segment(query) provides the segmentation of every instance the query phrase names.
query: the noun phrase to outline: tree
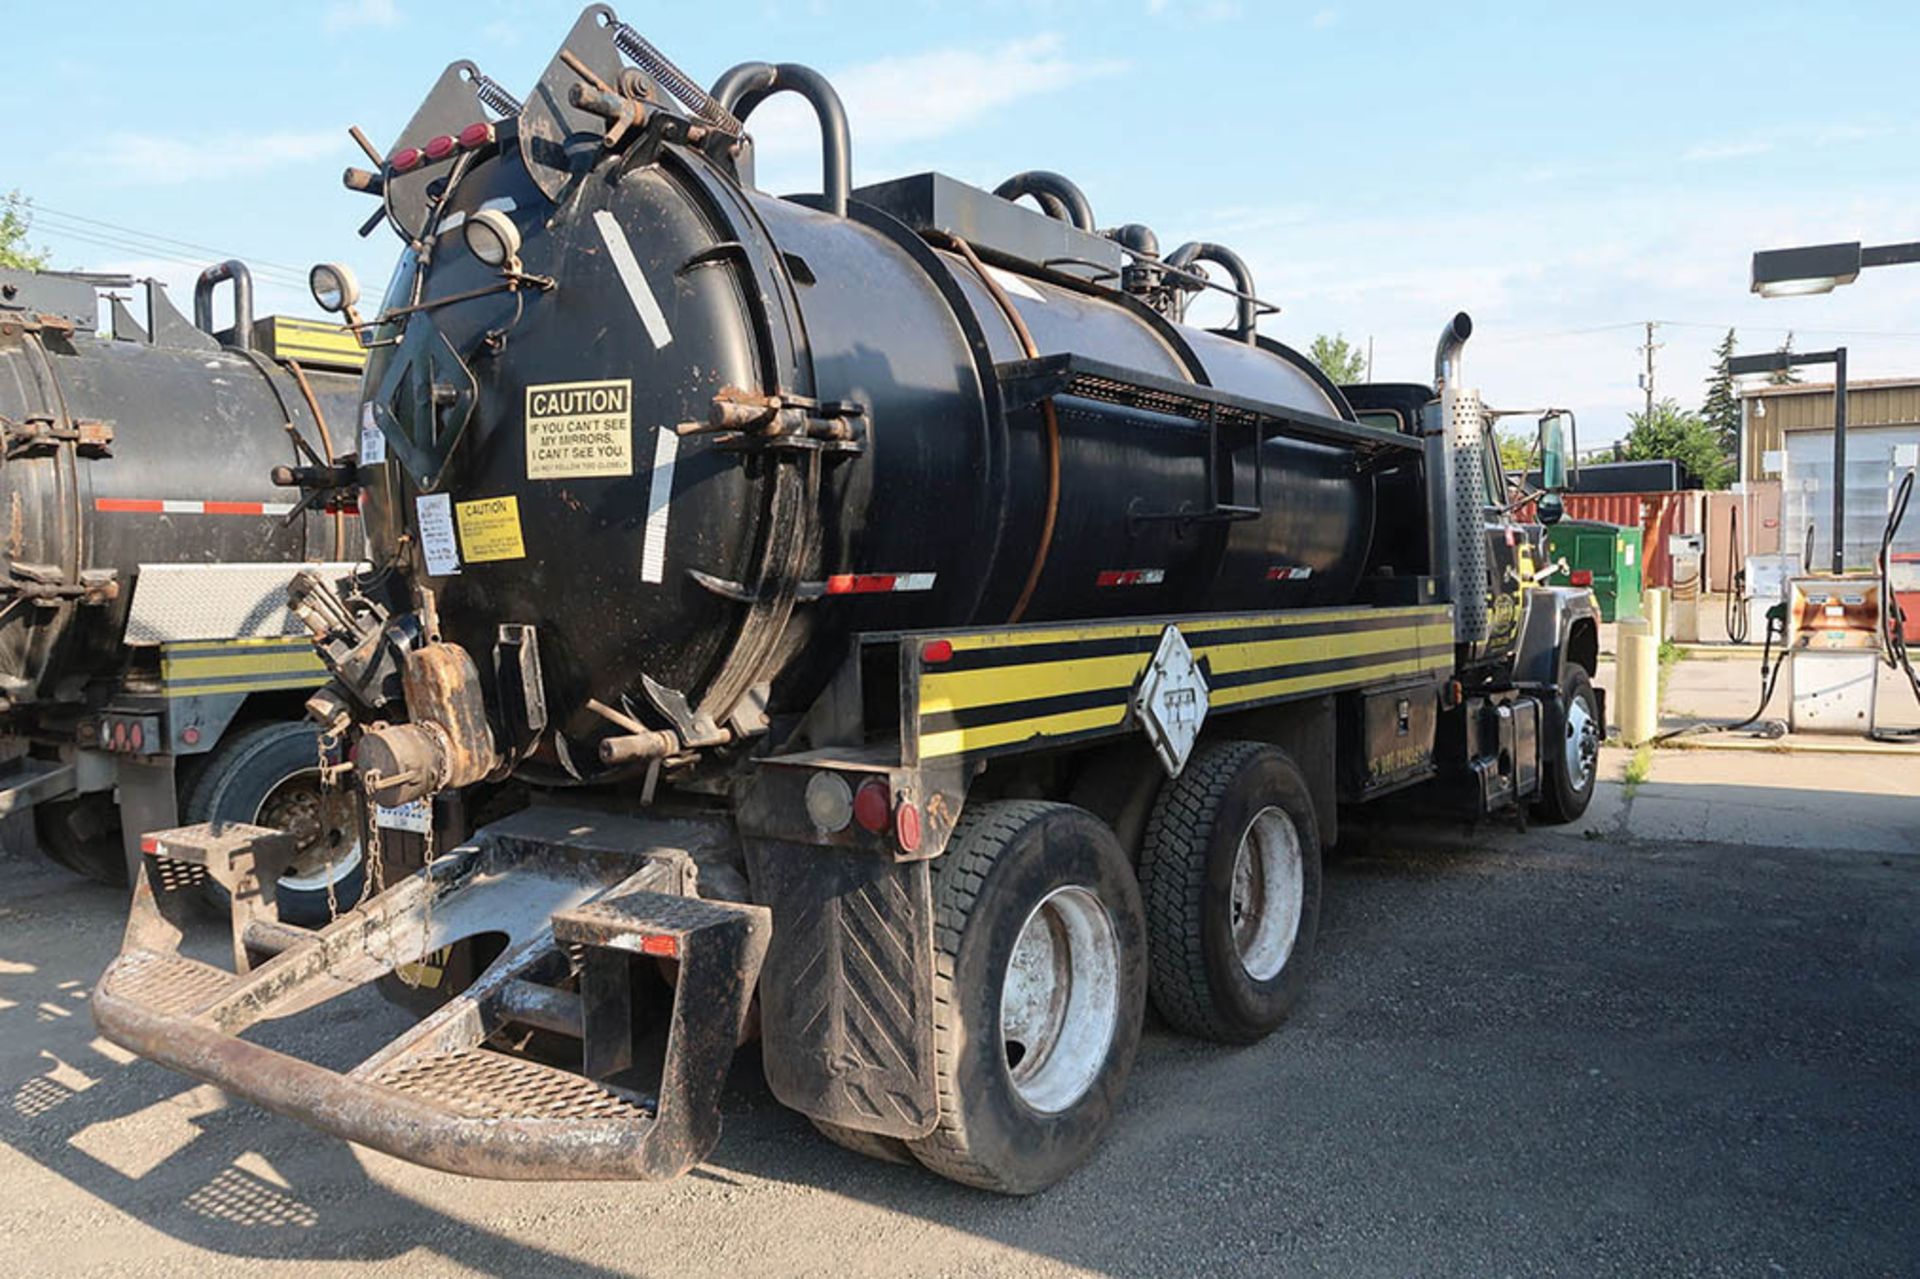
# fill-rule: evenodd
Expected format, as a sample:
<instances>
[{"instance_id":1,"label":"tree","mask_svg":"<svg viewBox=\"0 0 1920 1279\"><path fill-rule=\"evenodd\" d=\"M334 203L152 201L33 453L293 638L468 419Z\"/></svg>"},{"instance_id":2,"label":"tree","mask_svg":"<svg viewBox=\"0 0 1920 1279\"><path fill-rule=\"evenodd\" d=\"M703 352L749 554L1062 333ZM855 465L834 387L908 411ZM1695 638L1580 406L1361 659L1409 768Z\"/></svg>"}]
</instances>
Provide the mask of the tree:
<instances>
[{"instance_id":1,"label":"tree","mask_svg":"<svg viewBox=\"0 0 1920 1279\"><path fill-rule=\"evenodd\" d=\"M1798 384L1803 380L1797 368L1789 368L1775 371L1768 376L1770 384L1780 386ZM1794 333L1789 331L1780 347L1776 348L1776 353L1786 355L1793 354Z\"/></svg>"},{"instance_id":2,"label":"tree","mask_svg":"<svg viewBox=\"0 0 1920 1279\"><path fill-rule=\"evenodd\" d=\"M1658 403L1651 412L1629 414L1632 426L1623 443L1623 460L1672 460L1680 462L1696 476L1705 488L1724 489L1733 477L1733 465L1722 451L1720 442L1713 430L1700 415L1684 410L1674 400L1668 399Z\"/></svg>"},{"instance_id":3,"label":"tree","mask_svg":"<svg viewBox=\"0 0 1920 1279\"><path fill-rule=\"evenodd\" d=\"M1714 370L1706 381L1707 391L1699 414L1719 440L1722 454L1727 457L1737 456L1741 421L1739 404L1734 392L1733 378L1729 367L1736 348L1736 333L1730 327L1721 343L1716 347Z\"/></svg>"},{"instance_id":4,"label":"tree","mask_svg":"<svg viewBox=\"0 0 1920 1279\"><path fill-rule=\"evenodd\" d=\"M1324 334L1314 337L1309 353L1314 363L1337 385L1359 383L1366 378L1366 360L1363 352L1348 342L1343 334L1337 334L1330 338Z\"/></svg>"},{"instance_id":5,"label":"tree","mask_svg":"<svg viewBox=\"0 0 1920 1279\"><path fill-rule=\"evenodd\" d=\"M1523 480L1534 467L1535 439L1522 431L1496 429L1495 434L1500 462L1503 469L1510 474L1516 474Z\"/></svg>"},{"instance_id":6,"label":"tree","mask_svg":"<svg viewBox=\"0 0 1920 1279\"><path fill-rule=\"evenodd\" d=\"M34 251L26 244L31 225L31 203L15 189L0 200L0 266L27 269L43 269L49 264L49 254L43 249Z\"/></svg>"}]
</instances>

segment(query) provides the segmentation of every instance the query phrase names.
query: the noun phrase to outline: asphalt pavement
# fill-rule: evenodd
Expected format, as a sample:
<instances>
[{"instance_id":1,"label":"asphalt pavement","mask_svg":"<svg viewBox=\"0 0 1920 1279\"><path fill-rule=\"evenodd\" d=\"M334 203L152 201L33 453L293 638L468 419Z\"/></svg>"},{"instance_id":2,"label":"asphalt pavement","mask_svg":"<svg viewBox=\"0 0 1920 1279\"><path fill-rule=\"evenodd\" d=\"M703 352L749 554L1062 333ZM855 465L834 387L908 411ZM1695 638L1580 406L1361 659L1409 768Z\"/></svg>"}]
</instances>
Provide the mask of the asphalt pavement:
<instances>
[{"instance_id":1,"label":"asphalt pavement","mask_svg":"<svg viewBox=\"0 0 1920 1279\"><path fill-rule=\"evenodd\" d=\"M1263 1045L1231 1051L1150 1029L1117 1129L1088 1168L1044 1196L1010 1201L839 1151L773 1102L746 1051L726 1100L726 1132L712 1161L683 1180L662 1185L506 1184L459 1180L341 1144L124 1055L93 1035L85 991L118 943L120 899L27 858L0 862L0 1273L17 1274L1189 1275L1352 1274L1901 1274L1920 1268L1920 859L1895 852L1792 849L1634 837L1609 787L1613 815L1560 832L1388 826L1360 832L1329 868L1316 980L1293 1022ZM367 995L267 1031L266 1041L345 1067L401 1027L400 1014Z\"/></svg>"}]
</instances>

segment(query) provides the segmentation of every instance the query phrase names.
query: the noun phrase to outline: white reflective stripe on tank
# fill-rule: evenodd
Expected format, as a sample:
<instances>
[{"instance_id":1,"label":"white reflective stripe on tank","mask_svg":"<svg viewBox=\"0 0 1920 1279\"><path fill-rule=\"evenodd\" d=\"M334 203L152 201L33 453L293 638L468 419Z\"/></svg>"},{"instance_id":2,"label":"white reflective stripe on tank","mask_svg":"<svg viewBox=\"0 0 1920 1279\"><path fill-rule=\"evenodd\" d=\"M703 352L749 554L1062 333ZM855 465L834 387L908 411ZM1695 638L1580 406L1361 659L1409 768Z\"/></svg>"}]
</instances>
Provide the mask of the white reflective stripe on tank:
<instances>
[{"instance_id":1,"label":"white reflective stripe on tank","mask_svg":"<svg viewBox=\"0 0 1920 1279\"><path fill-rule=\"evenodd\" d=\"M677 457L678 434L672 427L662 426L657 429L655 449L641 559L642 581L657 584L664 580L664 561L671 506L674 470Z\"/></svg>"},{"instance_id":2,"label":"white reflective stripe on tank","mask_svg":"<svg viewBox=\"0 0 1920 1279\"><path fill-rule=\"evenodd\" d=\"M593 220L607 248L611 260L649 337L656 349L663 348L673 340L665 317L631 249L629 241L615 216L605 209L595 212Z\"/></svg>"}]
</instances>

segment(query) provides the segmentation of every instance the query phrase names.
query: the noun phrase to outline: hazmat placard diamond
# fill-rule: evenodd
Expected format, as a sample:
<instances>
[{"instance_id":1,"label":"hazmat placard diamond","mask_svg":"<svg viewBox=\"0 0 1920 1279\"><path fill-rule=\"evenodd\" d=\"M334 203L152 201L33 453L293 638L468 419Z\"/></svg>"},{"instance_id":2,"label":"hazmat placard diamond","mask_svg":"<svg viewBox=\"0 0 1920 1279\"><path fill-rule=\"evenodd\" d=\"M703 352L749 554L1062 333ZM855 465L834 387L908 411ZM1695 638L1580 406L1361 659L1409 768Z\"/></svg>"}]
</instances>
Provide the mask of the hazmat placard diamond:
<instances>
[{"instance_id":1,"label":"hazmat placard diamond","mask_svg":"<svg viewBox=\"0 0 1920 1279\"><path fill-rule=\"evenodd\" d=\"M1209 686L1179 628L1171 625L1165 628L1159 645L1135 694L1133 709L1169 776L1177 776L1185 766L1208 710Z\"/></svg>"}]
</instances>

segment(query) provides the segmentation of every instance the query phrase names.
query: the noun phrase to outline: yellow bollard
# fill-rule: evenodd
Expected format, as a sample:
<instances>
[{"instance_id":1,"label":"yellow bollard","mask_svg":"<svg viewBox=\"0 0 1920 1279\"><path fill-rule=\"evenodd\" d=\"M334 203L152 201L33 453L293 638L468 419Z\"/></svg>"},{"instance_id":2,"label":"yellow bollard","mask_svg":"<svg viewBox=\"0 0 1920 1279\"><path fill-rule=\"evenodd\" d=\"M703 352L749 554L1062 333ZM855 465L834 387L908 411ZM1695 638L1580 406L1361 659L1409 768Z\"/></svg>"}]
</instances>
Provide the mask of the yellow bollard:
<instances>
[{"instance_id":1,"label":"yellow bollard","mask_svg":"<svg viewBox=\"0 0 1920 1279\"><path fill-rule=\"evenodd\" d=\"M1658 644L1669 637L1668 625L1671 609L1671 592L1669 588L1655 587L1643 591L1643 614L1648 624L1657 649Z\"/></svg>"},{"instance_id":2,"label":"yellow bollard","mask_svg":"<svg viewBox=\"0 0 1920 1279\"><path fill-rule=\"evenodd\" d=\"M1636 747L1652 739L1657 734L1659 722L1658 701L1658 646L1649 618L1625 618L1618 622L1616 677L1617 722L1626 745Z\"/></svg>"}]
</instances>

